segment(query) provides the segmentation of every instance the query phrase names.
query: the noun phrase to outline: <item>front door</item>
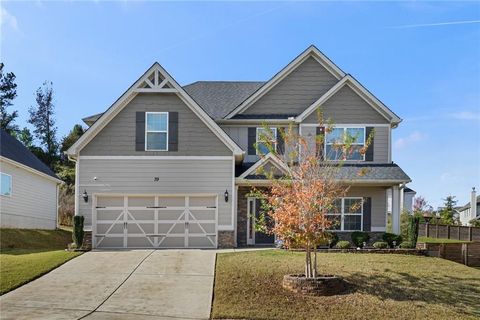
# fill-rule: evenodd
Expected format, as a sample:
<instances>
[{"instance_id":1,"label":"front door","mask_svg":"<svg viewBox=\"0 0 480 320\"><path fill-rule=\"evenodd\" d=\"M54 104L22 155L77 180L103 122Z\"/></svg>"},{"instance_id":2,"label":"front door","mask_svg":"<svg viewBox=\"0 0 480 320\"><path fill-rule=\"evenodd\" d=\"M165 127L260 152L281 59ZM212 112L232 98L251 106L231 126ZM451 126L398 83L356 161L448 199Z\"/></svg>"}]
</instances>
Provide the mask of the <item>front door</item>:
<instances>
[{"instance_id":1,"label":"front door","mask_svg":"<svg viewBox=\"0 0 480 320\"><path fill-rule=\"evenodd\" d=\"M275 238L273 234L268 234L255 230L255 222L260 216L262 211L261 204L261 200L256 198L248 198L247 201L247 244L250 245L269 245L274 244Z\"/></svg>"}]
</instances>

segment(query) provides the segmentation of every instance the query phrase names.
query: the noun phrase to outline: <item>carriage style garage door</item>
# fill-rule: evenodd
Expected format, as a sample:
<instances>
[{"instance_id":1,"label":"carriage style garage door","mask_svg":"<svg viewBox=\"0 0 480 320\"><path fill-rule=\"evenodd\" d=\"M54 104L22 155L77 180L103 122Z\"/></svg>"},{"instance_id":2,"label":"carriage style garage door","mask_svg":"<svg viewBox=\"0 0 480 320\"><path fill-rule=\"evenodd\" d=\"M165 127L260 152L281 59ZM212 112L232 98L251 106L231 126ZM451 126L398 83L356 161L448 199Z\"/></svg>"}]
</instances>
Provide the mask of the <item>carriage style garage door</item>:
<instances>
[{"instance_id":1,"label":"carriage style garage door","mask_svg":"<svg viewBox=\"0 0 480 320\"><path fill-rule=\"evenodd\" d=\"M217 230L216 223L218 214L217 209L217 197L200 195L176 196L135 196L124 195L120 196L97 196L95 200L94 224L94 247L99 248L217 248Z\"/></svg>"}]
</instances>

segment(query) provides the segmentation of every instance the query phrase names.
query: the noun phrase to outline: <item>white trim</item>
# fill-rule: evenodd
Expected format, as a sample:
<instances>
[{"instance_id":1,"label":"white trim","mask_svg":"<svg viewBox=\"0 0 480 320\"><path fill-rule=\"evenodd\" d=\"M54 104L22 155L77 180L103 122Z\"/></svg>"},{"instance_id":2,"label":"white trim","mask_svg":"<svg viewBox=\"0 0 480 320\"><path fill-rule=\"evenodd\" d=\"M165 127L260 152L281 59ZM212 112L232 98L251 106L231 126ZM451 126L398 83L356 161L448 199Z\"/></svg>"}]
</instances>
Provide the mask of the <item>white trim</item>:
<instances>
[{"instance_id":1,"label":"white trim","mask_svg":"<svg viewBox=\"0 0 480 320\"><path fill-rule=\"evenodd\" d=\"M323 104L334 95L342 88L347 85L356 93L366 102L371 106L393 125L396 125L401 122L401 119L379 100L372 94L368 91L355 79L350 75L346 75L322 96L298 116L296 117L295 122L302 122L320 106Z\"/></svg>"},{"instance_id":2,"label":"white trim","mask_svg":"<svg viewBox=\"0 0 480 320\"><path fill-rule=\"evenodd\" d=\"M275 127L270 127L266 128L262 127L256 127L256 144L257 146L255 155L263 155L258 153L259 149L258 151L259 137L259 131L267 129L273 132L275 132L275 143L274 141L275 152L277 149L277 142L278 144L277 137L278 133L277 132L277 128Z\"/></svg>"},{"instance_id":3,"label":"white trim","mask_svg":"<svg viewBox=\"0 0 480 320\"><path fill-rule=\"evenodd\" d=\"M231 206L231 213L232 211L231 218L231 225L235 230L235 200L236 196L235 181L235 159L233 159L232 162L232 180L231 189L232 194L229 198L231 199L229 199ZM223 201L225 200L224 198Z\"/></svg>"},{"instance_id":4,"label":"white trim","mask_svg":"<svg viewBox=\"0 0 480 320\"><path fill-rule=\"evenodd\" d=\"M384 232L386 231L386 227L371 227L371 232Z\"/></svg>"},{"instance_id":5,"label":"white trim","mask_svg":"<svg viewBox=\"0 0 480 320\"><path fill-rule=\"evenodd\" d=\"M0 172L0 179L1 179L1 175L4 175L10 177L10 181L9 185L10 193L8 194L2 194L0 191L0 196L4 197L8 197L8 198L12 197L13 193L13 176L4 172ZM1 181L0 182L0 187L1 185Z\"/></svg>"},{"instance_id":6,"label":"white trim","mask_svg":"<svg viewBox=\"0 0 480 320\"><path fill-rule=\"evenodd\" d=\"M217 230L220 231L235 231L234 228L234 226L228 225L218 225L218 226Z\"/></svg>"},{"instance_id":7,"label":"white trim","mask_svg":"<svg viewBox=\"0 0 480 320\"><path fill-rule=\"evenodd\" d=\"M294 119L219 119L221 120L216 120L216 123L219 124L223 127L240 127L244 126L247 127L251 127L253 123L254 124L263 125L261 124L267 123L273 125L273 124L284 125L288 125L293 122L294 122Z\"/></svg>"},{"instance_id":8,"label":"white trim","mask_svg":"<svg viewBox=\"0 0 480 320\"><path fill-rule=\"evenodd\" d=\"M249 237L250 228L253 221L254 224L254 222L252 218L252 212L254 216L255 214L256 198L254 197L247 197L246 202L247 200L247 218L246 239L246 244L249 245L255 245L255 231L253 228L252 236L250 239ZM252 207L253 205L253 209L252 211ZM251 227L254 228L254 226Z\"/></svg>"},{"instance_id":9,"label":"white trim","mask_svg":"<svg viewBox=\"0 0 480 320\"><path fill-rule=\"evenodd\" d=\"M168 151L169 141L169 112L145 112L145 141L144 150L149 152L156 151ZM165 133L166 135L166 144L165 149L148 149L148 133ZM162 115L166 115L166 130L158 130L152 131L154 130L148 130L148 115L150 114L155 115L157 114Z\"/></svg>"},{"instance_id":10,"label":"white trim","mask_svg":"<svg viewBox=\"0 0 480 320\"><path fill-rule=\"evenodd\" d=\"M225 119L230 119L235 115L244 111L274 87L293 71L306 60L310 57L312 57L331 73L336 78L339 80L346 75L344 72L325 56L325 55L313 45L309 47L286 66L259 89L226 116Z\"/></svg>"},{"instance_id":11,"label":"white trim","mask_svg":"<svg viewBox=\"0 0 480 320\"><path fill-rule=\"evenodd\" d=\"M411 182L411 180L407 181L399 180L341 180L338 182L343 182L347 184L358 186L392 186L398 184ZM245 186L269 186L274 182L271 180L247 179L241 178L239 177L235 179L236 185Z\"/></svg>"},{"instance_id":12,"label":"white trim","mask_svg":"<svg viewBox=\"0 0 480 320\"><path fill-rule=\"evenodd\" d=\"M79 165L80 159L70 159L70 156L68 159L75 162L75 184L74 197L75 195L74 203L75 207L74 214L75 216L79 215L79 182L80 178L79 173Z\"/></svg>"},{"instance_id":13,"label":"white trim","mask_svg":"<svg viewBox=\"0 0 480 320\"><path fill-rule=\"evenodd\" d=\"M333 127L347 127L351 126L355 127L355 126L374 127L387 127L391 128L391 125L389 124L370 124L358 123L354 124L346 123L335 123L334 122ZM299 126L302 127L318 127L321 125L317 123L300 123Z\"/></svg>"},{"instance_id":14,"label":"white trim","mask_svg":"<svg viewBox=\"0 0 480 320\"><path fill-rule=\"evenodd\" d=\"M207 126L240 160L243 156L244 152L215 122L185 91L168 73L158 62L155 62L117 101L106 111L99 118L66 152L68 155L77 156L80 151L124 108L138 93L135 91L138 86L155 71L160 73L178 92L176 92L178 96Z\"/></svg>"},{"instance_id":15,"label":"white trim","mask_svg":"<svg viewBox=\"0 0 480 320\"><path fill-rule=\"evenodd\" d=\"M206 160L210 161L215 160L231 160L235 158L231 156L81 156L77 159L90 160Z\"/></svg>"},{"instance_id":16,"label":"white trim","mask_svg":"<svg viewBox=\"0 0 480 320\"><path fill-rule=\"evenodd\" d=\"M389 163L392 162L392 141L391 136L392 132L392 128L390 127L388 130L388 152L387 159Z\"/></svg>"},{"instance_id":17,"label":"white trim","mask_svg":"<svg viewBox=\"0 0 480 320\"><path fill-rule=\"evenodd\" d=\"M259 159L256 163L249 168L237 178L234 180L242 180L246 178L249 174L254 173L256 169L270 161L275 165L277 166L277 168L285 172L286 173L288 173L288 168L275 156L270 153L263 157Z\"/></svg>"},{"instance_id":18,"label":"white trim","mask_svg":"<svg viewBox=\"0 0 480 320\"><path fill-rule=\"evenodd\" d=\"M24 169L29 172L32 173L36 174L44 178L48 179L57 183L63 183L62 180L53 177L35 169L20 163L11 159L1 156L0 155L0 160L17 167L20 168Z\"/></svg>"}]
</instances>

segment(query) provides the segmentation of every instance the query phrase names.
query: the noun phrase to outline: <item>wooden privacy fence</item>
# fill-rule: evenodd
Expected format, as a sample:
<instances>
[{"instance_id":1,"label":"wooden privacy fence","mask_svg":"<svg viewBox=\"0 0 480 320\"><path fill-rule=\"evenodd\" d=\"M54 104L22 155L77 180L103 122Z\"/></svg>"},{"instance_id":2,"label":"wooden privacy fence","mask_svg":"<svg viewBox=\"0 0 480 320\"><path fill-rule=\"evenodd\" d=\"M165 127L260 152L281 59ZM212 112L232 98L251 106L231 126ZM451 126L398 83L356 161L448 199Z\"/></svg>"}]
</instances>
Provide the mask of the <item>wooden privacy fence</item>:
<instances>
[{"instance_id":1,"label":"wooden privacy fence","mask_svg":"<svg viewBox=\"0 0 480 320\"><path fill-rule=\"evenodd\" d=\"M480 241L480 227L454 226L449 225L427 224L423 223L419 225L419 236L431 237L436 238L441 238L461 240L466 241Z\"/></svg>"},{"instance_id":2,"label":"wooden privacy fence","mask_svg":"<svg viewBox=\"0 0 480 320\"><path fill-rule=\"evenodd\" d=\"M441 244L431 243L418 243L416 248L426 250L428 256L430 256L442 258L467 265L473 267L480 267L480 242L473 242L469 243L445 243Z\"/></svg>"}]
</instances>

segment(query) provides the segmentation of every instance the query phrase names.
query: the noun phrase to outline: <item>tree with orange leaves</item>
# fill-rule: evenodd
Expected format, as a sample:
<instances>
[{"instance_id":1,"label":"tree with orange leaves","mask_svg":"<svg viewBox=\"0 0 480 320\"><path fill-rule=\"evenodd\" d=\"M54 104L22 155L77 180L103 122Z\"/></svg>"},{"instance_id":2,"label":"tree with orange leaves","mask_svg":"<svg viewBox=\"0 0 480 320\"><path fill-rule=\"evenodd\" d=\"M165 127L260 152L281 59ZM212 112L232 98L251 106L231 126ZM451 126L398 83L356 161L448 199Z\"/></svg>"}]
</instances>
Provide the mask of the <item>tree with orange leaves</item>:
<instances>
[{"instance_id":1,"label":"tree with orange leaves","mask_svg":"<svg viewBox=\"0 0 480 320\"><path fill-rule=\"evenodd\" d=\"M299 135L292 125L275 133L265 125L256 147L261 157L265 157L269 154L282 170L282 174L278 175L278 170L267 170L261 167L257 172L271 180L271 187L264 189L253 188L252 194L261 199L262 203L263 214L256 224L259 231L274 234L288 248L292 247L305 249L306 253L305 262L305 277L310 278L316 278L318 274L317 267L317 249L319 244L328 241L331 236L330 230L336 222L330 218L328 214L337 213L336 200L346 195L350 187L349 178L342 176L341 168L347 159L363 156L368 148L373 138L373 131L360 147L356 142L360 138L346 132L342 135L333 135L335 127L331 121L323 122L323 115L319 110L318 115L320 132L314 136ZM283 150L279 150L275 134L280 136L283 141ZM329 139L329 148L324 148L325 138ZM359 171L358 175L366 174ZM357 210L354 205L351 210Z\"/></svg>"}]
</instances>

